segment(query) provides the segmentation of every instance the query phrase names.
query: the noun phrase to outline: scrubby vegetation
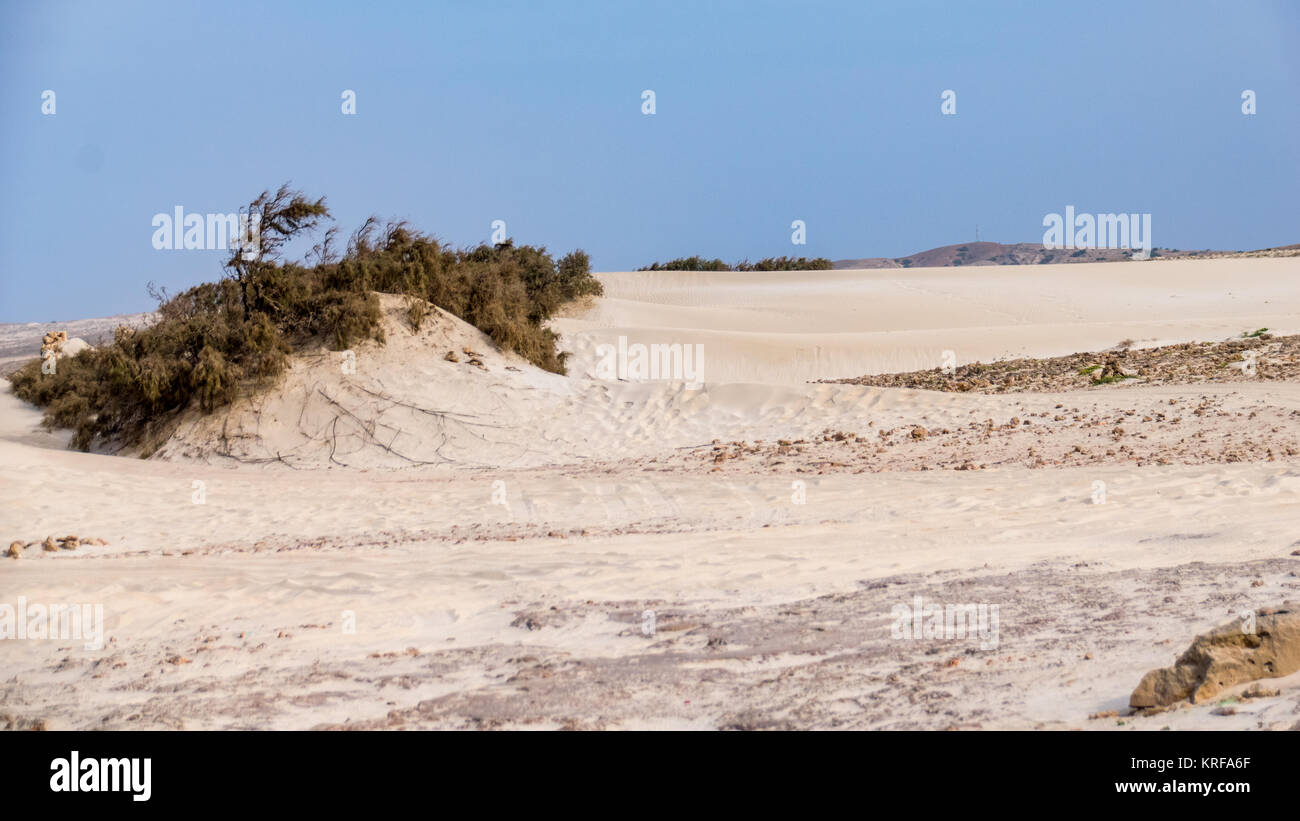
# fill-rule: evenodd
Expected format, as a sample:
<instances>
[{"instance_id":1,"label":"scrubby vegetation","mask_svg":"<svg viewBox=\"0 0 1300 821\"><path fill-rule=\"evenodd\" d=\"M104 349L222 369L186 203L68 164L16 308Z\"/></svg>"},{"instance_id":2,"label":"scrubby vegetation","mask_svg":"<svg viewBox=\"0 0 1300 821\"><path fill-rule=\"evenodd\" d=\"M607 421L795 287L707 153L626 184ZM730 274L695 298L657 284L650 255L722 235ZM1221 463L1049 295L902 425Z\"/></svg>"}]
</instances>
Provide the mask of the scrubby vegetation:
<instances>
[{"instance_id":1,"label":"scrubby vegetation","mask_svg":"<svg viewBox=\"0 0 1300 821\"><path fill-rule=\"evenodd\" d=\"M376 292L407 295L409 323L417 330L427 318L426 300L478 327L499 345L552 372L564 372L563 355L556 352L556 335L543 325L565 301L602 292L581 249L554 261L544 247L514 246L512 242L455 250L397 220L383 225L373 217L352 235L342 255L333 248L337 230L332 226L302 262L282 261L280 251L286 242L318 227L329 215L323 198L314 201L284 185L273 194L265 192L250 204L250 212L261 216L258 255L236 247L225 264L225 277L173 296L149 286L159 303L159 321L142 330L119 329L113 343L58 360L54 374L43 373L40 359L28 363L11 377L16 395L46 409L45 425L74 429L73 446L86 450L97 440L142 446L147 453L162 442L177 413L193 405L209 412L280 374L293 350L320 344L342 351L365 339L384 341Z\"/></svg>"},{"instance_id":2,"label":"scrubby vegetation","mask_svg":"<svg viewBox=\"0 0 1300 821\"><path fill-rule=\"evenodd\" d=\"M656 262L637 270L644 271L785 271L830 270L833 266L832 262L825 258L805 258L777 257L765 258L754 263L745 260L729 266L720 259L708 259L696 256L675 259L665 263Z\"/></svg>"},{"instance_id":3,"label":"scrubby vegetation","mask_svg":"<svg viewBox=\"0 0 1300 821\"><path fill-rule=\"evenodd\" d=\"M1117 349L1041 359L1009 359L983 364L976 362L946 370L940 367L905 373L867 375L862 377L820 381L867 386L981 393L1062 392L1134 381L1146 385L1218 383L1242 381L1300 381L1300 335L1267 338L1261 337L1234 338L1218 342L1195 342L1140 349Z\"/></svg>"},{"instance_id":4,"label":"scrubby vegetation","mask_svg":"<svg viewBox=\"0 0 1300 821\"><path fill-rule=\"evenodd\" d=\"M755 263L751 263L747 260L737 263L733 268L737 271L786 271L829 270L834 266L831 260L824 258L796 258L781 256L783 257L765 258Z\"/></svg>"},{"instance_id":5,"label":"scrubby vegetation","mask_svg":"<svg viewBox=\"0 0 1300 821\"><path fill-rule=\"evenodd\" d=\"M649 266L641 267L638 271L728 271L733 269L720 259L707 259L697 256L692 256L671 260L665 263L654 262Z\"/></svg>"}]
</instances>

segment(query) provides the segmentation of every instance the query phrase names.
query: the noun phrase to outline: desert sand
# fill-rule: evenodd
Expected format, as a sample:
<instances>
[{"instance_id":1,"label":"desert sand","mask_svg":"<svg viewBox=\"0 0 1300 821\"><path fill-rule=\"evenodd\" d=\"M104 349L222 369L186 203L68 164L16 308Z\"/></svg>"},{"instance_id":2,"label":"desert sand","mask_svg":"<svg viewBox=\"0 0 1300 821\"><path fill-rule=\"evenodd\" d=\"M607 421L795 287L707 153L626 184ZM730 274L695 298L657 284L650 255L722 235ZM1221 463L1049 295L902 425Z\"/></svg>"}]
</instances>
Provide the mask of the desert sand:
<instances>
[{"instance_id":1,"label":"desert sand","mask_svg":"<svg viewBox=\"0 0 1300 821\"><path fill-rule=\"evenodd\" d=\"M385 297L388 344L300 355L275 389L209 415L186 414L172 438L150 454L67 451L67 433L43 431L39 412L0 388L0 536L26 544L18 559L0 558L0 602L102 603L106 646L96 651L75 640L0 640L0 726L68 728L423 728L1282 729L1300 726L1300 675L1269 681L1277 695L1128 716L1129 695L1149 669L1170 665L1193 638L1249 610L1300 598L1300 385L1293 378L1241 378L1192 384L1128 382L1046 392L985 393L818 382L957 364L1230 339L1262 327L1279 336L1300 333L1300 258L780 273L605 273L605 297L572 307L554 324L571 356L568 376L543 373L443 312L416 333L401 321L401 301ZM622 337L629 343L703 345L702 383L597 379L601 347ZM893 611L917 598L998 607L996 648L972 638L896 638ZM84 540L76 550L42 550L39 541L71 534Z\"/></svg>"}]
</instances>

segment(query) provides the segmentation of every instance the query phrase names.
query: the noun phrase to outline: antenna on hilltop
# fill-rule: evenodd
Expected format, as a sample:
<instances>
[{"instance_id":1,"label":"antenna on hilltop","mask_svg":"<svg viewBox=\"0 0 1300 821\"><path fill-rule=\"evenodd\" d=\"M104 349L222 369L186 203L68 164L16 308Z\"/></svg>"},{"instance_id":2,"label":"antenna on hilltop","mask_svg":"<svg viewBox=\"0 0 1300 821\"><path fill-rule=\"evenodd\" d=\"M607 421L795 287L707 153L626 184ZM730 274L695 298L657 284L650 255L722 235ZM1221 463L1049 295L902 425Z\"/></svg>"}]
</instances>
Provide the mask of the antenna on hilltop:
<instances>
[{"instance_id":1,"label":"antenna on hilltop","mask_svg":"<svg viewBox=\"0 0 1300 821\"><path fill-rule=\"evenodd\" d=\"M979 228L977 223L975 232L976 234L976 242L979 242Z\"/></svg>"}]
</instances>

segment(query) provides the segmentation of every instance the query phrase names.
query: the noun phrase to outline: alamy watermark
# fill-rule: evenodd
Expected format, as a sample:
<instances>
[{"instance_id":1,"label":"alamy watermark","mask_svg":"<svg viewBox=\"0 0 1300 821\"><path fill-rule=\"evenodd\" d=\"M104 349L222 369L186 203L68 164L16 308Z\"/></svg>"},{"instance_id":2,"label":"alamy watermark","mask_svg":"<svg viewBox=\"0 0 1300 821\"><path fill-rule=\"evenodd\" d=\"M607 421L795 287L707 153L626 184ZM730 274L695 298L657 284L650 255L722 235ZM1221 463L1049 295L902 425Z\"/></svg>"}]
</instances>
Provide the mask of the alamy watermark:
<instances>
[{"instance_id":1,"label":"alamy watermark","mask_svg":"<svg viewBox=\"0 0 1300 821\"><path fill-rule=\"evenodd\" d=\"M916 595L911 604L896 604L891 610L891 617L895 620L890 632L893 638L903 640L937 639L952 640L978 638L980 650L997 649L999 642L999 605L982 603L947 604L925 603L922 596Z\"/></svg>"},{"instance_id":2,"label":"alamy watermark","mask_svg":"<svg viewBox=\"0 0 1300 821\"><path fill-rule=\"evenodd\" d=\"M152 236L152 247L157 250L238 250L243 261L257 260L261 252L260 212L243 211L231 214L209 213L185 213L182 206L176 205L172 214L156 213L150 224L156 229Z\"/></svg>"},{"instance_id":3,"label":"alamy watermark","mask_svg":"<svg viewBox=\"0 0 1300 821\"><path fill-rule=\"evenodd\" d=\"M956 107L956 94L954 90L948 89L942 92L941 97L941 115L949 116L957 114Z\"/></svg>"},{"instance_id":4,"label":"alamy watermark","mask_svg":"<svg viewBox=\"0 0 1300 821\"><path fill-rule=\"evenodd\" d=\"M805 221L801 219L794 219L791 224L792 233L791 234L791 243L794 245L807 245L807 226Z\"/></svg>"},{"instance_id":5,"label":"alamy watermark","mask_svg":"<svg viewBox=\"0 0 1300 821\"><path fill-rule=\"evenodd\" d=\"M33 640L82 640L86 650L100 650L104 647L103 628L103 604L77 604L57 603L53 604L29 603L25 597L19 595L16 606L8 603L0 603L0 639Z\"/></svg>"},{"instance_id":6,"label":"alamy watermark","mask_svg":"<svg viewBox=\"0 0 1300 821\"><path fill-rule=\"evenodd\" d=\"M1091 485L1092 490L1091 495L1091 503L1095 505L1105 505L1107 497L1107 484L1102 480L1094 480Z\"/></svg>"},{"instance_id":7,"label":"alamy watermark","mask_svg":"<svg viewBox=\"0 0 1300 821\"><path fill-rule=\"evenodd\" d=\"M626 336L619 336L617 346L609 343L602 343L596 347L597 359L595 374L597 379L634 381L655 380L685 381L692 390L702 385L704 352L702 344L658 343L647 345L639 343L629 344Z\"/></svg>"},{"instance_id":8,"label":"alamy watermark","mask_svg":"<svg viewBox=\"0 0 1300 821\"><path fill-rule=\"evenodd\" d=\"M151 796L151 758L81 758L79 750L72 750L68 757L54 758L50 763L51 777L49 783L51 792L122 792L131 794L134 802L148 801Z\"/></svg>"},{"instance_id":9,"label":"alamy watermark","mask_svg":"<svg viewBox=\"0 0 1300 821\"><path fill-rule=\"evenodd\" d=\"M1149 258L1152 248L1151 214L1076 214L1074 206L1070 205L1065 208L1065 214L1049 213L1044 217L1042 225L1047 228L1043 236L1043 247L1047 250L1074 249L1095 249L1102 248L1139 250L1133 257L1143 259Z\"/></svg>"},{"instance_id":10,"label":"alamy watermark","mask_svg":"<svg viewBox=\"0 0 1300 821\"><path fill-rule=\"evenodd\" d=\"M1255 377L1258 372L1258 365L1259 353L1254 350L1248 350L1241 353L1242 361L1240 367L1244 376Z\"/></svg>"}]
</instances>

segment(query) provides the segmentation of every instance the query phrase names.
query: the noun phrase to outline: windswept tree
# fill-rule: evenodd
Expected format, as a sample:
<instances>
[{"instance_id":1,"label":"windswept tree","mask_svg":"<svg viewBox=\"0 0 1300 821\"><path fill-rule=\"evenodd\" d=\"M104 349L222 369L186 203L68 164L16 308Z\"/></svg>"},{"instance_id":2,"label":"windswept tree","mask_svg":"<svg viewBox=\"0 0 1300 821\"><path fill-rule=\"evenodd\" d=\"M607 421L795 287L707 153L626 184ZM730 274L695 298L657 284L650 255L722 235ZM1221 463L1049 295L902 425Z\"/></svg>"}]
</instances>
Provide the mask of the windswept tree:
<instances>
[{"instance_id":1,"label":"windswept tree","mask_svg":"<svg viewBox=\"0 0 1300 821\"><path fill-rule=\"evenodd\" d=\"M287 183L280 186L274 194L264 191L248 205L247 223L240 228L244 236L231 248L231 257L223 264L227 275L238 283L244 318L250 317L250 291L255 292L260 273L277 265L284 245L300 234L312 231L325 219L330 216L323 197L311 202L302 192L291 189ZM326 246L332 237L326 237Z\"/></svg>"}]
</instances>

